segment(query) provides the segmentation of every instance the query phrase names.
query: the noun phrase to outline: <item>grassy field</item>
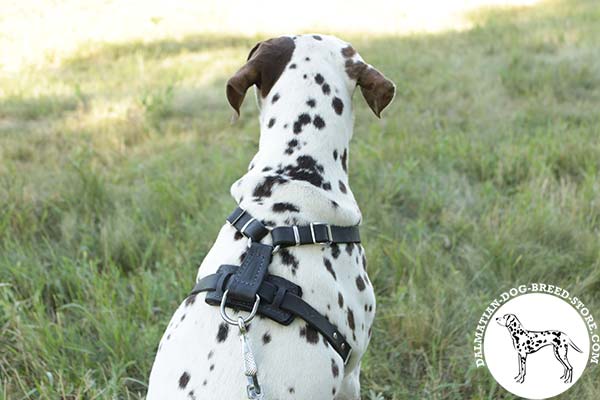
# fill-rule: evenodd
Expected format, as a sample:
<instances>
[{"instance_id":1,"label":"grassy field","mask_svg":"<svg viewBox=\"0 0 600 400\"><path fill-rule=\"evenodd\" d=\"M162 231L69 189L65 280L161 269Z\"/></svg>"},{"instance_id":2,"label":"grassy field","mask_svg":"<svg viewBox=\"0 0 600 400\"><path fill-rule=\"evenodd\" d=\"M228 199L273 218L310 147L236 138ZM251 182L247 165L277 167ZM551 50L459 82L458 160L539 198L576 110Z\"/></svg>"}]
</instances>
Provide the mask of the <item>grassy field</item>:
<instances>
[{"instance_id":1,"label":"grassy field","mask_svg":"<svg viewBox=\"0 0 600 400\"><path fill-rule=\"evenodd\" d=\"M363 236L369 259L370 275L378 296L378 311L372 344L363 364L363 398L368 399L485 399L513 398L494 382L486 369L475 369L471 343L478 318L493 297L516 284L540 281L557 284L578 294L600 316L600 8L596 0L543 2L531 7L473 12L471 29L412 35L339 34L397 83L398 95L382 120L374 118L359 95L355 100L357 119L350 161L351 185L364 214ZM232 127L223 84L260 37L211 33L116 44L87 42L62 60L21 67L17 73L0 73L0 399L136 399L144 396L153 354L170 315L191 287L196 270L233 203L228 193L230 184L244 171L258 143L257 108L248 100L239 122ZM600 391L600 370L592 367L562 399L597 399ZM229 146L233 137L240 146Z\"/></svg>"}]
</instances>

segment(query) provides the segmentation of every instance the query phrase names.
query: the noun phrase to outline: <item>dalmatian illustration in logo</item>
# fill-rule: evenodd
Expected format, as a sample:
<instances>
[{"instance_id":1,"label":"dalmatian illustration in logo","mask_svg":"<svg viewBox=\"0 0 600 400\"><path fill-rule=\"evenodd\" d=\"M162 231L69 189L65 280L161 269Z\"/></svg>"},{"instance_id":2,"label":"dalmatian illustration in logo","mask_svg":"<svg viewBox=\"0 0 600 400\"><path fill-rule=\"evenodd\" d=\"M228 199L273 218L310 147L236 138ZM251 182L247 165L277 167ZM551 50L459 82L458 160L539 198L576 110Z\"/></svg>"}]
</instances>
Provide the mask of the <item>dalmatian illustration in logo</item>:
<instances>
[{"instance_id":1,"label":"dalmatian illustration in logo","mask_svg":"<svg viewBox=\"0 0 600 400\"><path fill-rule=\"evenodd\" d=\"M568 359L568 353L569 347L580 353L584 352L576 346L566 333L557 330L535 331L525 329L515 314L505 314L504 316L495 318L498 324L507 328L512 339L513 345L518 354L519 371L518 375L514 378L518 383L523 383L526 375L526 364L527 356L536 352L546 346L552 346L555 357L560 362L564 369L564 372L561 378L565 383L571 383L573 375L573 368Z\"/></svg>"}]
</instances>

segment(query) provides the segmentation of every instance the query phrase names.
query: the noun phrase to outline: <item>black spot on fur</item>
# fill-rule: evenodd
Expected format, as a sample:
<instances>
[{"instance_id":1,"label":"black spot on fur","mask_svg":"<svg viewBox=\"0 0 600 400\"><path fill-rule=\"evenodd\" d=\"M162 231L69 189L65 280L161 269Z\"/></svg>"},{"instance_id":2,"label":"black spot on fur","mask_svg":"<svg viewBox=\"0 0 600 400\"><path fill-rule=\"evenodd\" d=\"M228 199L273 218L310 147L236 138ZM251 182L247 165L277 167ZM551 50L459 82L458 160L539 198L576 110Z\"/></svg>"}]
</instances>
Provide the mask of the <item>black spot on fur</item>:
<instances>
[{"instance_id":1,"label":"black spot on fur","mask_svg":"<svg viewBox=\"0 0 600 400\"><path fill-rule=\"evenodd\" d=\"M341 115L343 111L344 106L342 100L337 97L334 97L332 101L332 106L335 111L338 115Z\"/></svg>"},{"instance_id":2,"label":"black spot on fur","mask_svg":"<svg viewBox=\"0 0 600 400\"><path fill-rule=\"evenodd\" d=\"M193 305L196 299L196 294L189 295L185 302L185 306L189 306Z\"/></svg>"},{"instance_id":3,"label":"black spot on fur","mask_svg":"<svg viewBox=\"0 0 600 400\"><path fill-rule=\"evenodd\" d=\"M337 161L338 155L338 154L337 150L334 150L333 153L333 157L334 161Z\"/></svg>"},{"instance_id":4,"label":"black spot on fur","mask_svg":"<svg viewBox=\"0 0 600 400\"><path fill-rule=\"evenodd\" d=\"M300 332L300 336L306 338L307 342L313 344L317 344L319 340L319 335L317 331L314 328L307 324L303 327L301 327Z\"/></svg>"},{"instance_id":5,"label":"black spot on fur","mask_svg":"<svg viewBox=\"0 0 600 400\"><path fill-rule=\"evenodd\" d=\"M303 113L299 115L298 120L302 125L306 125L310 123L311 121L311 119L309 115L305 113Z\"/></svg>"},{"instance_id":6,"label":"black spot on fur","mask_svg":"<svg viewBox=\"0 0 600 400\"><path fill-rule=\"evenodd\" d=\"M344 299L342 294L340 293L342 292L338 292L338 304L340 308L343 308L344 304Z\"/></svg>"},{"instance_id":7,"label":"black spot on fur","mask_svg":"<svg viewBox=\"0 0 600 400\"><path fill-rule=\"evenodd\" d=\"M325 258L323 258L323 261L326 268L329 273L333 276L334 280L337 280L336 274L329 259Z\"/></svg>"},{"instance_id":8,"label":"black spot on fur","mask_svg":"<svg viewBox=\"0 0 600 400\"><path fill-rule=\"evenodd\" d=\"M221 343L225 341L227 339L229 331L229 326L227 323L223 322L219 324L217 336L217 342Z\"/></svg>"},{"instance_id":9,"label":"black spot on fur","mask_svg":"<svg viewBox=\"0 0 600 400\"><path fill-rule=\"evenodd\" d=\"M349 58L355 55L356 53L356 51L352 48L353 47L349 45L346 47L342 48L341 52L342 54L345 58Z\"/></svg>"},{"instance_id":10,"label":"black spot on fur","mask_svg":"<svg viewBox=\"0 0 600 400\"><path fill-rule=\"evenodd\" d=\"M271 342L271 337L269 333L268 332L263 335L262 340L263 344L265 344L265 345Z\"/></svg>"},{"instance_id":11,"label":"black spot on fur","mask_svg":"<svg viewBox=\"0 0 600 400\"><path fill-rule=\"evenodd\" d=\"M305 61L310 61L310 58L309 57L305 57Z\"/></svg>"},{"instance_id":12,"label":"black spot on fur","mask_svg":"<svg viewBox=\"0 0 600 400\"><path fill-rule=\"evenodd\" d=\"M331 253L334 259L337 259L340 253L339 245L337 243L333 243L330 245Z\"/></svg>"},{"instance_id":13,"label":"black spot on fur","mask_svg":"<svg viewBox=\"0 0 600 400\"><path fill-rule=\"evenodd\" d=\"M316 115L313 120L313 122L314 126L318 129L322 129L325 125L325 123L323 119L318 115Z\"/></svg>"},{"instance_id":14,"label":"black spot on fur","mask_svg":"<svg viewBox=\"0 0 600 400\"><path fill-rule=\"evenodd\" d=\"M344 151L341 156L341 163L344 171L347 172L347 149L344 149Z\"/></svg>"},{"instance_id":15,"label":"black spot on fur","mask_svg":"<svg viewBox=\"0 0 600 400\"><path fill-rule=\"evenodd\" d=\"M179 388L181 389L185 389L185 388L189 382L190 378L191 378L189 374L186 372L184 372L180 377L178 382L179 384Z\"/></svg>"},{"instance_id":16,"label":"black spot on fur","mask_svg":"<svg viewBox=\"0 0 600 400\"><path fill-rule=\"evenodd\" d=\"M324 184L323 182L322 188L327 191L331 190L331 184L329 182L325 182Z\"/></svg>"},{"instance_id":17,"label":"black spot on fur","mask_svg":"<svg viewBox=\"0 0 600 400\"><path fill-rule=\"evenodd\" d=\"M263 172L267 172L273 169L271 168L273 167L267 166L263 168L262 171Z\"/></svg>"},{"instance_id":18,"label":"black spot on fur","mask_svg":"<svg viewBox=\"0 0 600 400\"><path fill-rule=\"evenodd\" d=\"M340 180L339 183L339 188L342 193L347 193L347 189L344 183Z\"/></svg>"},{"instance_id":19,"label":"black spot on fur","mask_svg":"<svg viewBox=\"0 0 600 400\"><path fill-rule=\"evenodd\" d=\"M293 132L296 134L302 133L301 132L304 125L310 124L311 120L311 118L308 114L304 113L303 113L298 116L298 119L294 122L293 127Z\"/></svg>"},{"instance_id":20,"label":"black spot on fur","mask_svg":"<svg viewBox=\"0 0 600 400\"><path fill-rule=\"evenodd\" d=\"M280 97L279 93L275 93L272 99L272 104L276 103L280 98Z\"/></svg>"},{"instance_id":21,"label":"black spot on fur","mask_svg":"<svg viewBox=\"0 0 600 400\"><path fill-rule=\"evenodd\" d=\"M324 167L316 162L316 161L312 156L304 155L299 157L296 159L297 165L289 165L282 169L281 172L286 174L290 179L295 180L306 181L317 187L321 187L323 183L323 178L322 174L324 171Z\"/></svg>"},{"instance_id":22,"label":"black spot on fur","mask_svg":"<svg viewBox=\"0 0 600 400\"><path fill-rule=\"evenodd\" d=\"M214 354L213 350L209 351L208 356L207 354L207 359L211 359Z\"/></svg>"},{"instance_id":23,"label":"black spot on fur","mask_svg":"<svg viewBox=\"0 0 600 400\"><path fill-rule=\"evenodd\" d=\"M294 63L290 65L289 67L290 69L294 69L298 66Z\"/></svg>"},{"instance_id":24,"label":"black spot on fur","mask_svg":"<svg viewBox=\"0 0 600 400\"><path fill-rule=\"evenodd\" d=\"M181 318L180 317L180 321L183 321L185 319L186 315L187 314L183 314Z\"/></svg>"},{"instance_id":25,"label":"black spot on fur","mask_svg":"<svg viewBox=\"0 0 600 400\"><path fill-rule=\"evenodd\" d=\"M313 99L308 99L306 103L309 107L314 108L316 105L316 101Z\"/></svg>"},{"instance_id":26,"label":"black spot on fur","mask_svg":"<svg viewBox=\"0 0 600 400\"><path fill-rule=\"evenodd\" d=\"M295 275L297 270L299 266L299 262L297 258L287 249L286 248L282 248L278 253L281 257L282 262L283 264L291 267L292 274Z\"/></svg>"},{"instance_id":27,"label":"black spot on fur","mask_svg":"<svg viewBox=\"0 0 600 400\"><path fill-rule=\"evenodd\" d=\"M351 330L354 331L355 329L355 324L354 315L353 311L349 308L348 309L348 314L347 316L348 324Z\"/></svg>"},{"instance_id":28,"label":"black spot on fur","mask_svg":"<svg viewBox=\"0 0 600 400\"><path fill-rule=\"evenodd\" d=\"M336 201L332 200L330 201L333 208L338 208L339 206L339 205Z\"/></svg>"},{"instance_id":29,"label":"black spot on fur","mask_svg":"<svg viewBox=\"0 0 600 400\"><path fill-rule=\"evenodd\" d=\"M295 389L292 387L291 386L288 390L288 391L290 394L294 394L295 393Z\"/></svg>"},{"instance_id":30,"label":"black spot on fur","mask_svg":"<svg viewBox=\"0 0 600 400\"><path fill-rule=\"evenodd\" d=\"M270 197L272 194L273 185L278 184L282 184L288 182L285 178L276 175L274 176L269 176L265 177L262 183L256 186L253 192L253 195L258 198L266 197Z\"/></svg>"},{"instance_id":31,"label":"black spot on fur","mask_svg":"<svg viewBox=\"0 0 600 400\"><path fill-rule=\"evenodd\" d=\"M334 378L338 376L339 374L339 368L337 364L334 359L331 359L331 364L332 374Z\"/></svg>"},{"instance_id":32,"label":"black spot on fur","mask_svg":"<svg viewBox=\"0 0 600 400\"><path fill-rule=\"evenodd\" d=\"M296 147L300 147L298 142L296 139L292 139L287 143L288 147L286 148L285 153L289 155L293 154L294 151Z\"/></svg>"},{"instance_id":33,"label":"black spot on fur","mask_svg":"<svg viewBox=\"0 0 600 400\"><path fill-rule=\"evenodd\" d=\"M354 249L354 243L347 243L345 249L348 255L351 256Z\"/></svg>"},{"instance_id":34,"label":"black spot on fur","mask_svg":"<svg viewBox=\"0 0 600 400\"><path fill-rule=\"evenodd\" d=\"M215 367L214 363L213 365L212 363L209 368L209 371L213 371Z\"/></svg>"},{"instance_id":35,"label":"black spot on fur","mask_svg":"<svg viewBox=\"0 0 600 400\"><path fill-rule=\"evenodd\" d=\"M272 128L276 121L276 119L275 118L271 118L268 123L268 128Z\"/></svg>"},{"instance_id":36,"label":"black spot on fur","mask_svg":"<svg viewBox=\"0 0 600 400\"><path fill-rule=\"evenodd\" d=\"M331 91L330 87L329 85L325 83L322 87L322 90L325 95L329 95Z\"/></svg>"},{"instance_id":37,"label":"black spot on fur","mask_svg":"<svg viewBox=\"0 0 600 400\"><path fill-rule=\"evenodd\" d=\"M293 204L285 202L279 202L273 204L272 209L275 212L283 212L287 211L294 212L298 212L300 211L298 207Z\"/></svg>"},{"instance_id":38,"label":"black spot on fur","mask_svg":"<svg viewBox=\"0 0 600 400\"><path fill-rule=\"evenodd\" d=\"M363 291L365 288L365 283L362 277L359 274L356 279L356 285L359 290L359 291Z\"/></svg>"},{"instance_id":39,"label":"black spot on fur","mask_svg":"<svg viewBox=\"0 0 600 400\"><path fill-rule=\"evenodd\" d=\"M315 76L315 82L320 85L322 85L324 81L324 79L322 75L318 73Z\"/></svg>"},{"instance_id":40,"label":"black spot on fur","mask_svg":"<svg viewBox=\"0 0 600 400\"><path fill-rule=\"evenodd\" d=\"M313 35L312 37L316 40L317 40L321 41L322 39L322 37L318 35Z\"/></svg>"},{"instance_id":41,"label":"black spot on fur","mask_svg":"<svg viewBox=\"0 0 600 400\"><path fill-rule=\"evenodd\" d=\"M307 79L307 75L305 73L303 76L303 79Z\"/></svg>"}]
</instances>

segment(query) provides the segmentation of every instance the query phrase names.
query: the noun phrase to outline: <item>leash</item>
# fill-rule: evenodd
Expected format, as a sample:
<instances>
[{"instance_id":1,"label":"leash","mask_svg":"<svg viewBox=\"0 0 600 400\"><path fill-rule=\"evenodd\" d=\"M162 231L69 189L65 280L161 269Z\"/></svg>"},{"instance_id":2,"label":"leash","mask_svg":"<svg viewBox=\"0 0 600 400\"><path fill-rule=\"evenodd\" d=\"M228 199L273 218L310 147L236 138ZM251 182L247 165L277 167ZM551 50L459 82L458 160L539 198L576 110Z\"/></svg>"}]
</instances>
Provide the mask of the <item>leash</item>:
<instances>
[{"instance_id":1,"label":"leash","mask_svg":"<svg viewBox=\"0 0 600 400\"><path fill-rule=\"evenodd\" d=\"M282 248L310 244L361 243L358 226L336 226L318 222L303 226L280 226L270 229L243 209L238 206L227 218L227 222L248 239L248 249L241 265L221 265L215 274L211 274L199 279L189 295L207 292L205 300L207 304L219 306L222 319L226 322L239 328L244 362L244 372L247 379L247 391L248 399L261 400L264 393L258 381L257 374L258 370L250 344L246 334L248 326L257 313L284 325L288 325L298 316L321 334L340 356L346 365L352 353L352 348L334 324L303 300L301 287L279 276L268 274L268 267L274 254ZM249 312L246 318L238 316L237 320L232 319L226 312L227 307ZM273 245L259 243L267 234L271 235Z\"/></svg>"}]
</instances>

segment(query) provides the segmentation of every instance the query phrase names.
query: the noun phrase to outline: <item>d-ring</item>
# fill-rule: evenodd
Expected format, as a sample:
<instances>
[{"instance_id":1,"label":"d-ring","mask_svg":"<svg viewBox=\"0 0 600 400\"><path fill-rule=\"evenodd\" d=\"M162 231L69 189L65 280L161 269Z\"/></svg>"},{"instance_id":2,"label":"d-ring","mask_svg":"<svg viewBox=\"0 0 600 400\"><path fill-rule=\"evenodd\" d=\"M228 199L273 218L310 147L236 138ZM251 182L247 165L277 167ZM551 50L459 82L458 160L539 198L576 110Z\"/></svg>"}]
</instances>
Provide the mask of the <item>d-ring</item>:
<instances>
[{"instance_id":1,"label":"d-ring","mask_svg":"<svg viewBox=\"0 0 600 400\"><path fill-rule=\"evenodd\" d=\"M233 319L228 316L225 309L225 305L228 292L228 290L226 290L223 295L220 307L220 311L222 319L226 322L232 325L238 325L238 321ZM247 324L253 319L257 312L260 301L260 296L256 293L256 300L252 309L249 315L245 318L243 318L243 323Z\"/></svg>"}]
</instances>

